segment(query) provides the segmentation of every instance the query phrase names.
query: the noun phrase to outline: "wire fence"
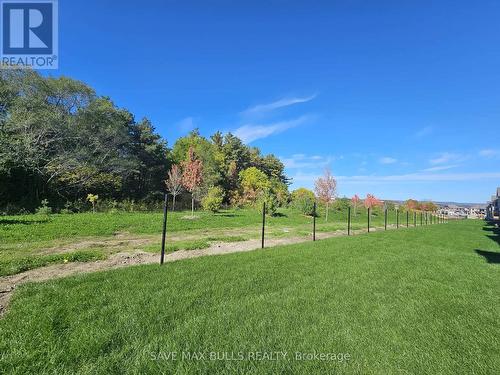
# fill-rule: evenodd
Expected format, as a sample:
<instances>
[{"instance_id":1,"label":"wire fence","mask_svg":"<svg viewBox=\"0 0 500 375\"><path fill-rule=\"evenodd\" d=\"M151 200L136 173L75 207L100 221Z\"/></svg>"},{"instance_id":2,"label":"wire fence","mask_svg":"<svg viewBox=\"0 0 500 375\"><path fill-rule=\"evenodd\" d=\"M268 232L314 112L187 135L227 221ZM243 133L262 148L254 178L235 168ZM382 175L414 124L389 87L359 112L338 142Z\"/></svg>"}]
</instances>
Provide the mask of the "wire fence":
<instances>
[{"instance_id":1,"label":"wire fence","mask_svg":"<svg viewBox=\"0 0 500 375\"><path fill-rule=\"evenodd\" d=\"M335 232L349 236L359 233L369 233L373 231L404 228L410 228L447 223L449 219L447 216L433 212L403 210L396 208L391 209L385 208L346 207L338 209L330 209L327 214L326 207L314 204L312 215L301 215L297 212L291 218L279 213L275 216L266 215L266 203L263 203L261 213L260 238L261 248L265 248L267 238L285 237L293 235L300 236L310 236L310 241L317 241L319 233L324 234ZM168 195L165 195L163 206L163 220L160 265L164 263L167 234L168 215L169 211Z\"/></svg>"}]
</instances>

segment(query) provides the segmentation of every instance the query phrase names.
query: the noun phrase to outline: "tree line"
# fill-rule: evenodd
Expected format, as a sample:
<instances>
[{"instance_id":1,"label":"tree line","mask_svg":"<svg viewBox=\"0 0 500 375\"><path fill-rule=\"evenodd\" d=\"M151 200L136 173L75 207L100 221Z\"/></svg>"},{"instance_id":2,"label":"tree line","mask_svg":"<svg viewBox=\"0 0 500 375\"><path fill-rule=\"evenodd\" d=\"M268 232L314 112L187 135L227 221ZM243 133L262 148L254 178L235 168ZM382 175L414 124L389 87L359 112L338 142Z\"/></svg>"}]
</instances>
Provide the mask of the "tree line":
<instances>
[{"instance_id":1,"label":"tree line","mask_svg":"<svg viewBox=\"0 0 500 375\"><path fill-rule=\"evenodd\" d=\"M287 180L282 162L273 155L262 155L258 148L247 146L234 135L217 132L207 139L196 130L177 140L170 149L165 138L157 133L152 123L146 118L137 121L131 112L118 106L108 97L97 95L93 89L84 83L67 77L45 77L31 70L1 70L0 75L0 212L15 213L21 211L32 211L41 205L49 205L53 208L77 211L94 206L97 201L159 202L167 188L172 176L180 173L182 183L175 195L188 195L197 203L209 196L224 204L250 204L263 199L272 199L276 205L288 195ZM190 171L198 174L191 185L183 174L197 160L200 168Z\"/></svg>"},{"instance_id":2,"label":"tree line","mask_svg":"<svg viewBox=\"0 0 500 375\"><path fill-rule=\"evenodd\" d=\"M356 195L352 198L337 198L337 182L329 170L316 180L314 192L301 187L290 194L287 188L290 182L285 173L283 163L272 154L263 155L258 148L245 145L239 138L230 133L224 134L218 131L209 137L203 137L197 129L177 140L171 148L147 118L137 121L131 112L114 104L111 98L97 95L93 89L84 83L67 77L45 77L31 70L0 70L0 213L32 212L37 209L44 212L56 211L73 212L88 210L96 211L97 207L126 209L160 207L165 191L169 192L173 209L179 200L194 211L195 205L200 204L207 210L216 211L225 205L233 207L259 206L264 202L269 213L275 213L278 207L291 205L306 215L311 215L315 201L324 207L327 221L330 205L337 210L352 207L355 215L359 205L373 210L396 207L393 202L384 202L369 193L363 200ZM438 208L431 202L419 202L410 199L398 207L403 210L416 211L434 211Z\"/></svg>"}]
</instances>

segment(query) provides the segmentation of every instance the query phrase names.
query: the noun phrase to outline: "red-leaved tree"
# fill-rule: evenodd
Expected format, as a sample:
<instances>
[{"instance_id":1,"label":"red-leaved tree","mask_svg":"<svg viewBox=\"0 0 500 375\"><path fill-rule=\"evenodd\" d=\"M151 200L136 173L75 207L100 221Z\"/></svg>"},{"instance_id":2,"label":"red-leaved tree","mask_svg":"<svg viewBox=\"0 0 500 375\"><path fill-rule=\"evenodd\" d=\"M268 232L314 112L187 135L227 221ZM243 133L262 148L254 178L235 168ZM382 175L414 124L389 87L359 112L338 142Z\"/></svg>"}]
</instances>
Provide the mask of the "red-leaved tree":
<instances>
[{"instance_id":1,"label":"red-leaved tree","mask_svg":"<svg viewBox=\"0 0 500 375\"><path fill-rule=\"evenodd\" d=\"M182 192L183 186L183 178L181 170L177 165L173 165L171 169L168 173L165 182L167 190L173 197L173 211L175 211L176 196Z\"/></svg>"},{"instance_id":2,"label":"red-leaved tree","mask_svg":"<svg viewBox=\"0 0 500 375\"><path fill-rule=\"evenodd\" d=\"M192 196L192 215L194 218L194 196L197 189L199 188L203 181L202 172L203 174L203 164L201 160L196 159L193 147L189 147L188 159L182 163L183 174L182 177L182 183L186 190L190 192Z\"/></svg>"},{"instance_id":3,"label":"red-leaved tree","mask_svg":"<svg viewBox=\"0 0 500 375\"><path fill-rule=\"evenodd\" d=\"M417 210L419 205L418 201L412 199L408 199L405 204L407 209L407 210L412 211L412 212Z\"/></svg>"},{"instance_id":4,"label":"red-leaved tree","mask_svg":"<svg viewBox=\"0 0 500 375\"><path fill-rule=\"evenodd\" d=\"M337 182L331 174L331 171L327 168L324 173L323 177L318 178L315 183L315 190L316 194L321 202L323 202L326 206L326 216L325 220L328 221L328 214L329 204L335 199Z\"/></svg>"},{"instance_id":5,"label":"red-leaved tree","mask_svg":"<svg viewBox=\"0 0 500 375\"><path fill-rule=\"evenodd\" d=\"M375 207L381 207L383 204L383 202L371 194L367 194L366 199L365 197L364 204L365 208L369 208L371 209Z\"/></svg>"},{"instance_id":6,"label":"red-leaved tree","mask_svg":"<svg viewBox=\"0 0 500 375\"><path fill-rule=\"evenodd\" d=\"M357 212L357 207L360 205L361 201L361 200L357 194L355 194L351 199L355 217L357 215L356 210Z\"/></svg>"}]
</instances>

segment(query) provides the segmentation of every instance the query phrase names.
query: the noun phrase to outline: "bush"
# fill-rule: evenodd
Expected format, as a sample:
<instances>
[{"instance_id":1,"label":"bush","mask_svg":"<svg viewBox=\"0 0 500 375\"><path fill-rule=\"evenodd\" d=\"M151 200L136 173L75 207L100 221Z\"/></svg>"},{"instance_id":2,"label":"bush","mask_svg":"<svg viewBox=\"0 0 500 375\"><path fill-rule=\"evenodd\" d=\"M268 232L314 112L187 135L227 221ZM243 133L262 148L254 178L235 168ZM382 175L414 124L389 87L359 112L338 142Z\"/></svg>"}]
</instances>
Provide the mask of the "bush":
<instances>
[{"instance_id":1,"label":"bush","mask_svg":"<svg viewBox=\"0 0 500 375\"><path fill-rule=\"evenodd\" d=\"M260 196L257 202L257 207L262 208L263 203L265 202L266 204L266 215L269 215L274 216L276 213L279 206L279 202L277 197L275 193L272 191L268 189L267 191L260 195Z\"/></svg>"},{"instance_id":2,"label":"bush","mask_svg":"<svg viewBox=\"0 0 500 375\"><path fill-rule=\"evenodd\" d=\"M41 201L41 206L37 208L36 213L36 214L43 215L49 215L52 213L52 209L49 205L49 201L46 199L45 199Z\"/></svg>"},{"instance_id":3,"label":"bush","mask_svg":"<svg viewBox=\"0 0 500 375\"><path fill-rule=\"evenodd\" d=\"M292 207L298 210L305 215L313 215L314 209L315 196L313 192L304 188L300 188L292 192Z\"/></svg>"},{"instance_id":4,"label":"bush","mask_svg":"<svg viewBox=\"0 0 500 375\"><path fill-rule=\"evenodd\" d=\"M285 207L289 202L290 198L290 194L289 194L287 185L280 181L276 179L272 179L271 182L271 188L274 195L276 196L279 207Z\"/></svg>"},{"instance_id":5,"label":"bush","mask_svg":"<svg viewBox=\"0 0 500 375\"><path fill-rule=\"evenodd\" d=\"M342 198L335 199L333 203L332 204L332 208L337 211L339 211L346 212L351 205L351 200L347 198L344 197Z\"/></svg>"},{"instance_id":6,"label":"bush","mask_svg":"<svg viewBox=\"0 0 500 375\"><path fill-rule=\"evenodd\" d=\"M203 198L202 202L202 206L204 210L211 211L215 213L221 209L224 198L224 193L221 187L211 187L208 191L207 195Z\"/></svg>"}]
</instances>

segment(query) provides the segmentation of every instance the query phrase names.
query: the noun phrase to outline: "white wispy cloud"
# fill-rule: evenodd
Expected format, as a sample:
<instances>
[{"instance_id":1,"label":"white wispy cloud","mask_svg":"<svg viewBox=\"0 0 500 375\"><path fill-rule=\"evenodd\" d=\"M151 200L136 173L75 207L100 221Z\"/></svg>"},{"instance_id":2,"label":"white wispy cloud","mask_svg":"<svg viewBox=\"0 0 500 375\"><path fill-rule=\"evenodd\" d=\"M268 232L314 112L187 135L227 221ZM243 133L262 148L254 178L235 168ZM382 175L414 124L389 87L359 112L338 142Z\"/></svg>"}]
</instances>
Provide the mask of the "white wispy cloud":
<instances>
[{"instance_id":1,"label":"white wispy cloud","mask_svg":"<svg viewBox=\"0 0 500 375\"><path fill-rule=\"evenodd\" d=\"M433 172L447 170L458 167L460 165L447 165L443 166L439 166L423 169L422 172Z\"/></svg>"},{"instance_id":2,"label":"white wispy cloud","mask_svg":"<svg viewBox=\"0 0 500 375\"><path fill-rule=\"evenodd\" d=\"M466 181L473 182L485 180L495 180L500 178L500 172L458 173L420 173L415 173L396 175L384 175L386 176L373 175L336 176L337 181L347 184L355 184L364 185L377 183L378 184L400 182L424 183L429 182L447 182ZM304 173L300 171L291 177L295 186L313 186L315 181L322 173Z\"/></svg>"},{"instance_id":3,"label":"white wispy cloud","mask_svg":"<svg viewBox=\"0 0 500 375\"><path fill-rule=\"evenodd\" d=\"M382 157L379 159L379 163L384 164L393 164L397 162L397 159L390 157L385 156L387 157Z\"/></svg>"},{"instance_id":4,"label":"white wispy cloud","mask_svg":"<svg viewBox=\"0 0 500 375\"><path fill-rule=\"evenodd\" d=\"M266 137L277 134L300 125L306 122L312 118L309 116L302 116L295 119L289 120L268 124L248 124L241 126L234 131L234 135L241 139L244 143L250 143L258 139L266 138Z\"/></svg>"},{"instance_id":5,"label":"white wispy cloud","mask_svg":"<svg viewBox=\"0 0 500 375\"><path fill-rule=\"evenodd\" d=\"M195 129L196 126L195 121L193 117L186 117L177 123L176 126L183 132L188 132L194 129Z\"/></svg>"},{"instance_id":6,"label":"white wispy cloud","mask_svg":"<svg viewBox=\"0 0 500 375\"><path fill-rule=\"evenodd\" d=\"M422 138L429 135L433 133L433 129L431 126L427 126L419 130L415 133L415 137L418 138Z\"/></svg>"},{"instance_id":7,"label":"white wispy cloud","mask_svg":"<svg viewBox=\"0 0 500 375\"><path fill-rule=\"evenodd\" d=\"M361 182L365 183L370 182L396 182L400 181L415 182L449 181L476 181L481 180L496 179L500 178L500 172L480 172L478 173L446 173L442 174L436 173L415 173L398 175L376 176L371 175L355 176L338 176L337 179L342 181L357 182Z\"/></svg>"},{"instance_id":8,"label":"white wispy cloud","mask_svg":"<svg viewBox=\"0 0 500 375\"><path fill-rule=\"evenodd\" d=\"M284 165L288 169L323 169L328 166L334 161L342 158L342 156L338 157L330 156L324 156L316 155L310 156L303 154L295 154L290 157L280 157L280 159Z\"/></svg>"},{"instance_id":9,"label":"white wispy cloud","mask_svg":"<svg viewBox=\"0 0 500 375\"><path fill-rule=\"evenodd\" d=\"M281 108L290 106L296 104L308 102L312 100L316 97L316 94L310 96L304 97L299 97L283 98L271 103L264 104L260 104L249 108L241 112L241 115L247 116L250 115L259 115Z\"/></svg>"},{"instance_id":10,"label":"white wispy cloud","mask_svg":"<svg viewBox=\"0 0 500 375\"><path fill-rule=\"evenodd\" d=\"M468 158L466 157L468 156L460 154L447 152L443 152L439 154L434 158L429 159L429 163L433 165L444 164L451 162L458 162L463 161Z\"/></svg>"},{"instance_id":11,"label":"white wispy cloud","mask_svg":"<svg viewBox=\"0 0 500 375\"><path fill-rule=\"evenodd\" d=\"M479 151L479 156L486 158L493 158L500 157L500 150L488 149L484 149Z\"/></svg>"}]
</instances>

